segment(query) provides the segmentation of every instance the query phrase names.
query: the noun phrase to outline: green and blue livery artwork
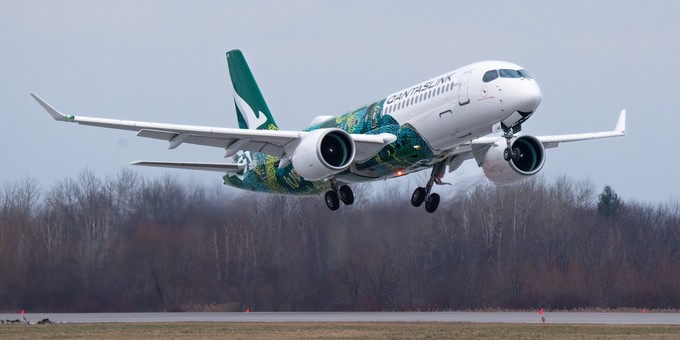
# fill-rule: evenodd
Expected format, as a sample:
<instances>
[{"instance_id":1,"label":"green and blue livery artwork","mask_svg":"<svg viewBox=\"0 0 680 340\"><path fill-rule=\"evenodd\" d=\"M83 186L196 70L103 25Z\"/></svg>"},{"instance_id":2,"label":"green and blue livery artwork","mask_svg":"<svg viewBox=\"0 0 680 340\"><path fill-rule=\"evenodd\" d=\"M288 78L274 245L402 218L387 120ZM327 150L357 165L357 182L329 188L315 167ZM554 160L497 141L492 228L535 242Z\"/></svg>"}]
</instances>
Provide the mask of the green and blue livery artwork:
<instances>
[{"instance_id":1,"label":"green and blue livery artwork","mask_svg":"<svg viewBox=\"0 0 680 340\"><path fill-rule=\"evenodd\" d=\"M353 182L373 179L379 177L392 177L423 169L428 164L432 161L433 153L426 141L409 125L400 126L392 116L383 113L385 99L344 114L310 126L305 131L329 128L339 128L351 134L373 134L390 133L398 137L396 141L386 146L371 158L356 164L356 168L354 172L349 169L337 175L339 180L345 177L352 177ZM242 173L224 176L224 184L250 190L286 194L303 194L314 195L330 190L330 183L326 181L305 181L293 168L291 164L279 170L278 166L279 158L259 153L246 152L239 155L235 162L245 162L247 166Z\"/></svg>"}]
</instances>

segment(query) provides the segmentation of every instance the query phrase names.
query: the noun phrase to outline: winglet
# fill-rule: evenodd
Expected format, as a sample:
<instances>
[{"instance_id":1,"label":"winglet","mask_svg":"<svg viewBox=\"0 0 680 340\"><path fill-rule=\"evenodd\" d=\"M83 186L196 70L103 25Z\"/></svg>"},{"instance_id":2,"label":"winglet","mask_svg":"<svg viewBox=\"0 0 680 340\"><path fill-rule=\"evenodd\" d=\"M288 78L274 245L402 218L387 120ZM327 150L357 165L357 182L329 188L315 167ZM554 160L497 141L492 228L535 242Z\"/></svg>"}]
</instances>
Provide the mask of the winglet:
<instances>
[{"instance_id":1,"label":"winglet","mask_svg":"<svg viewBox=\"0 0 680 340\"><path fill-rule=\"evenodd\" d=\"M29 94L52 116L52 118L58 121L73 121L75 117L72 115L65 115L61 113L36 95L32 93Z\"/></svg>"},{"instance_id":2,"label":"winglet","mask_svg":"<svg viewBox=\"0 0 680 340\"><path fill-rule=\"evenodd\" d=\"M620 132L623 134L625 134L625 130L626 110L624 109L622 109L620 113L619 117L616 124L615 131Z\"/></svg>"}]
</instances>

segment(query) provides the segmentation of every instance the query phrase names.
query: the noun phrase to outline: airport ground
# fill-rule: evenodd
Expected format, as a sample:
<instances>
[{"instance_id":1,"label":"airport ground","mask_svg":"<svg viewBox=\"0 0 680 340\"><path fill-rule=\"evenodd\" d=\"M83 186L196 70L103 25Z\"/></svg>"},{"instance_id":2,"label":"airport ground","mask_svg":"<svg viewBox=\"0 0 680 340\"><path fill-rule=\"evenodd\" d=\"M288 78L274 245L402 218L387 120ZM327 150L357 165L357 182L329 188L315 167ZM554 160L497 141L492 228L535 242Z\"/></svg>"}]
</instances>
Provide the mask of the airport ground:
<instances>
[{"instance_id":1,"label":"airport ground","mask_svg":"<svg viewBox=\"0 0 680 340\"><path fill-rule=\"evenodd\" d=\"M0 325L0 338L27 339L65 338L70 339L164 339L178 338L209 339L221 338L277 339L362 338L378 339L382 338L415 339L450 338L460 339L471 338L544 339L667 339L680 337L680 327L672 325L620 325L584 324L516 324L488 323L425 323L417 322L395 323L238 323L102 323L78 324L24 325Z\"/></svg>"}]
</instances>

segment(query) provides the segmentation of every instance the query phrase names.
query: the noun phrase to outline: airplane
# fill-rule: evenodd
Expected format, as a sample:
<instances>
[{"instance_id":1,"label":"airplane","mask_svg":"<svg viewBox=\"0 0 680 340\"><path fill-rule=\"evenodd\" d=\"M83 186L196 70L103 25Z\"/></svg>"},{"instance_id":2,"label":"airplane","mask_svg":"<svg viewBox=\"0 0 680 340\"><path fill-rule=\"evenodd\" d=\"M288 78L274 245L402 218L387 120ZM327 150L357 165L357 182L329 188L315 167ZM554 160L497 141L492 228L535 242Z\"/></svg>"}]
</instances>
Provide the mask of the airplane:
<instances>
[{"instance_id":1,"label":"airplane","mask_svg":"<svg viewBox=\"0 0 680 340\"><path fill-rule=\"evenodd\" d=\"M416 188L411 197L412 206L419 207L424 203L426 212L434 213L440 204L440 195L432 192L433 186L445 184L442 180L446 173L455 171L465 160L474 159L488 179L499 185L510 184L537 174L545 164L545 149L557 147L560 143L621 136L625 135L625 110L621 110L614 131L548 136L519 135L523 123L533 115L542 100L541 91L534 77L525 69L515 64L502 61L486 61L470 64L390 94L374 102L338 116L317 116L306 129L298 131L282 131L275 122L241 50L230 50L226 55L239 128L184 125L87 117L61 113L35 94L30 94L55 120L99 127L136 131L138 136L168 141L170 150L185 144L193 144L224 149L224 158L233 158L229 163L206 163L135 161L133 165L222 172L224 184L251 191L297 195L324 195L324 200L329 210L337 210L341 204L350 205L355 201L350 185L358 183L392 178L430 169L430 178L424 186Z\"/></svg>"}]
</instances>

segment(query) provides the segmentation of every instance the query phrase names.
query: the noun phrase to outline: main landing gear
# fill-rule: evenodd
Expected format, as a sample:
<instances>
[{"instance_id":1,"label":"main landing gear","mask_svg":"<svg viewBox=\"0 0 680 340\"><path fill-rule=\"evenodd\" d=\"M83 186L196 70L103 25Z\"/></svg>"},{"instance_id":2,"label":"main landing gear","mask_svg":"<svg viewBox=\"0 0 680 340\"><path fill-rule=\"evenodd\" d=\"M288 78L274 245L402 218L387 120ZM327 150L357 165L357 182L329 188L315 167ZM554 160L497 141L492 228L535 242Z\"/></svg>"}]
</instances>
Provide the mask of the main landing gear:
<instances>
[{"instance_id":1,"label":"main landing gear","mask_svg":"<svg viewBox=\"0 0 680 340\"><path fill-rule=\"evenodd\" d=\"M505 161L511 161L515 162L519 161L521 157L521 153L519 148L512 148L511 144L514 133L521 131L521 125L515 125L511 127L508 127L502 124L502 128L504 132L502 136L506 139L507 145L506 149L504 151L503 156Z\"/></svg>"},{"instance_id":2,"label":"main landing gear","mask_svg":"<svg viewBox=\"0 0 680 340\"><path fill-rule=\"evenodd\" d=\"M446 184L441 181L444 175L446 164L444 160L434 165L430 178L425 188L419 186L413 193L411 199L411 203L414 207L418 207L425 203L425 208L427 212L432 213L436 211L440 202L440 196L436 193L430 193L433 186L435 184L441 185Z\"/></svg>"},{"instance_id":3,"label":"main landing gear","mask_svg":"<svg viewBox=\"0 0 680 340\"><path fill-rule=\"evenodd\" d=\"M346 205L351 205L354 201L354 196L352 190L347 185L343 185L339 187L336 179L332 177L331 182L331 190L327 191L324 196L325 202L329 209L333 211L338 209L341 201Z\"/></svg>"}]
</instances>

